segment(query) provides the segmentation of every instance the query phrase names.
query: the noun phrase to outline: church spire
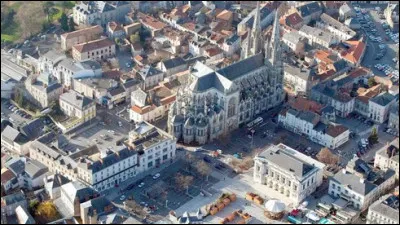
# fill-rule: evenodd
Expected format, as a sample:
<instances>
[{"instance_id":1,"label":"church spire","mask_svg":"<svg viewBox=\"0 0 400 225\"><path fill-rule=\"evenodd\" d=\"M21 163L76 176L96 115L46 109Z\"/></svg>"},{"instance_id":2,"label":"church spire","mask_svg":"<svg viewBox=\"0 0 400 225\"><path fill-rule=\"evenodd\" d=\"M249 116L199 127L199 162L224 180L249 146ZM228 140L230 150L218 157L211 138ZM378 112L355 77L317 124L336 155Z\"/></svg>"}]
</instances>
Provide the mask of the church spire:
<instances>
[{"instance_id":1,"label":"church spire","mask_svg":"<svg viewBox=\"0 0 400 225\"><path fill-rule=\"evenodd\" d=\"M276 12L273 25L273 29L271 37L270 46L273 52L272 51L271 60L271 64L274 65L280 60L280 34L279 15L279 6L276 10Z\"/></svg>"},{"instance_id":2,"label":"church spire","mask_svg":"<svg viewBox=\"0 0 400 225\"><path fill-rule=\"evenodd\" d=\"M253 25L252 32L253 43L252 44L252 53L253 55L258 53L260 52L260 48L261 40L260 41L261 32L260 13L260 3L261 2L257 1L256 13L255 13Z\"/></svg>"}]
</instances>

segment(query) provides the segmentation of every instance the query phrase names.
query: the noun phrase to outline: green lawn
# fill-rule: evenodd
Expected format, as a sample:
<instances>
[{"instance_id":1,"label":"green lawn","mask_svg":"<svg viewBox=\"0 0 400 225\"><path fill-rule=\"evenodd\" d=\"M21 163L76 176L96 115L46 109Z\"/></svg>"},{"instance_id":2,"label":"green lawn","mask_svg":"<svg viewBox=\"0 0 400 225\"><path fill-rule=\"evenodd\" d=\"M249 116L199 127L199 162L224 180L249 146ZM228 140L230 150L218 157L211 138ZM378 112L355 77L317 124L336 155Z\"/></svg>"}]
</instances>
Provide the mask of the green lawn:
<instances>
[{"instance_id":1,"label":"green lawn","mask_svg":"<svg viewBox=\"0 0 400 225\"><path fill-rule=\"evenodd\" d=\"M13 22L13 24L9 25L6 29L2 29L1 38L2 42L3 40L6 41L13 42L17 41L20 37L20 33L19 26L17 23Z\"/></svg>"},{"instance_id":2,"label":"green lawn","mask_svg":"<svg viewBox=\"0 0 400 225\"><path fill-rule=\"evenodd\" d=\"M54 7L57 11L56 13L51 16L51 21L55 22L59 22L57 21L61 18L62 12L62 7L60 6L54 6L53 9Z\"/></svg>"}]
</instances>

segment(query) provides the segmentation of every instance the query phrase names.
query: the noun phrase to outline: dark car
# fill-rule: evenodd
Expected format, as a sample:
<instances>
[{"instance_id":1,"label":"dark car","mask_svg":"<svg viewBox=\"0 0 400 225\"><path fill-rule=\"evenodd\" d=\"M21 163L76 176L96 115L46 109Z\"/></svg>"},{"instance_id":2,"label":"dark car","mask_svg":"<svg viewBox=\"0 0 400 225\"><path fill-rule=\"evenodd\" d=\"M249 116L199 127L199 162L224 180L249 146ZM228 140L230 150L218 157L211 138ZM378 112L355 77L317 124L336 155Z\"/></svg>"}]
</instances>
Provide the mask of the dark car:
<instances>
[{"instance_id":1,"label":"dark car","mask_svg":"<svg viewBox=\"0 0 400 225\"><path fill-rule=\"evenodd\" d=\"M211 163L211 159L206 156L202 159L206 162L209 163Z\"/></svg>"},{"instance_id":2,"label":"dark car","mask_svg":"<svg viewBox=\"0 0 400 225\"><path fill-rule=\"evenodd\" d=\"M130 190L134 188L135 186L135 184L131 184L127 186L129 187L126 188L126 190Z\"/></svg>"}]
</instances>

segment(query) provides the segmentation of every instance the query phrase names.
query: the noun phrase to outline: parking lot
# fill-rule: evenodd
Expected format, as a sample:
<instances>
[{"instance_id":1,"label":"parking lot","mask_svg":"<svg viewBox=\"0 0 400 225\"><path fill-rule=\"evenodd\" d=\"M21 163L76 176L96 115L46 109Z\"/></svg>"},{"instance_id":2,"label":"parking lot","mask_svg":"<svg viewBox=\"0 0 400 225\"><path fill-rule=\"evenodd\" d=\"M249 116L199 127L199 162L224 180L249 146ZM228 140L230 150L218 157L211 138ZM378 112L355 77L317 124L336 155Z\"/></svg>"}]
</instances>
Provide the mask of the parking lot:
<instances>
[{"instance_id":1,"label":"parking lot","mask_svg":"<svg viewBox=\"0 0 400 225\"><path fill-rule=\"evenodd\" d=\"M357 18L362 25L362 30L366 36L367 40L367 48L362 63L362 65L371 69L375 75L382 76L389 76L394 82L398 82L398 65L396 56L398 49L398 34L393 33L387 25L385 21L380 14L383 14L384 5L372 6L368 4L362 4L356 12L357 14ZM374 8L379 7L381 8L380 13Z\"/></svg>"},{"instance_id":2,"label":"parking lot","mask_svg":"<svg viewBox=\"0 0 400 225\"><path fill-rule=\"evenodd\" d=\"M22 126L30 121L32 117L26 113L25 113L17 108L15 105L11 105L11 104L8 100L2 99L1 104L1 117L2 119L6 119L8 120L16 126L14 127Z\"/></svg>"}]
</instances>

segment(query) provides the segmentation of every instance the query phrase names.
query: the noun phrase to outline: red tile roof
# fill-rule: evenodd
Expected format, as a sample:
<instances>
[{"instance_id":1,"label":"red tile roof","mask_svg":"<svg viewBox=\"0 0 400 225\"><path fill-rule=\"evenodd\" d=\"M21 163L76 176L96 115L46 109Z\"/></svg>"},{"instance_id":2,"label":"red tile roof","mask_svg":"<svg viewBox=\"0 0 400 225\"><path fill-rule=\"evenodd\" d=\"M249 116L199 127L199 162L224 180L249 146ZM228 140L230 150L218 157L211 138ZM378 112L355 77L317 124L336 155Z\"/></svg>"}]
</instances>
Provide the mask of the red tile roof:
<instances>
[{"instance_id":1,"label":"red tile roof","mask_svg":"<svg viewBox=\"0 0 400 225\"><path fill-rule=\"evenodd\" d=\"M1 184L5 184L6 183L12 179L16 177L12 171L7 169L6 171L1 174Z\"/></svg>"},{"instance_id":2,"label":"red tile roof","mask_svg":"<svg viewBox=\"0 0 400 225\"><path fill-rule=\"evenodd\" d=\"M222 51L222 50L216 47L212 47L214 48L210 48L205 51L208 53L209 57L211 57L221 53Z\"/></svg>"},{"instance_id":3,"label":"red tile roof","mask_svg":"<svg viewBox=\"0 0 400 225\"><path fill-rule=\"evenodd\" d=\"M188 22L184 24L183 23L183 27L184 27L189 30L194 31L195 29L195 25L197 25L193 22Z\"/></svg>"},{"instance_id":4,"label":"red tile roof","mask_svg":"<svg viewBox=\"0 0 400 225\"><path fill-rule=\"evenodd\" d=\"M223 10L216 15L216 18L219 19L226 21L230 21L231 20L233 16L233 12L232 12L228 10L225 9Z\"/></svg>"},{"instance_id":5,"label":"red tile roof","mask_svg":"<svg viewBox=\"0 0 400 225\"><path fill-rule=\"evenodd\" d=\"M299 98L295 98L290 101L289 102L290 107L297 110L298 111L309 111L320 114L322 108L324 106L314 101L305 98L297 97Z\"/></svg>"},{"instance_id":6,"label":"red tile roof","mask_svg":"<svg viewBox=\"0 0 400 225\"><path fill-rule=\"evenodd\" d=\"M152 29L159 30L165 28L167 25L164 23L150 16L139 12L138 15L138 17L141 22L142 23L152 28Z\"/></svg>"},{"instance_id":7,"label":"red tile roof","mask_svg":"<svg viewBox=\"0 0 400 225\"><path fill-rule=\"evenodd\" d=\"M353 78L357 78L363 76L365 76L371 73L372 72L368 69L364 67L361 67L357 68L349 74L349 77Z\"/></svg>"},{"instance_id":8,"label":"red tile roof","mask_svg":"<svg viewBox=\"0 0 400 225\"><path fill-rule=\"evenodd\" d=\"M300 15L296 12L293 13L287 16L285 20L286 24L286 25L290 26L294 26L298 24L303 22L303 20Z\"/></svg>"},{"instance_id":9,"label":"red tile roof","mask_svg":"<svg viewBox=\"0 0 400 225\"><path fill-rule=\"evenodd\" d=\"M176 100L176 96L175 95L173 96L166 97L160 100L160 101L162 105L166 105L171 103L175 101Z\"/></svg>"},{"instance_id":10,"label":"red tile roof","mask_svg":"<svg viewBox=\"0 0 400 225\"><path fill-rule=\"evenodd\" d=\"M80 36L85 34L86 33L91 33L89 32L100 34L104 31L100 25L97 25L95 26L90 27L75 31L67 33L62 34L61 36L67 39L68 38L72 38Z\"/></svg>"},{"instance_id":11,"label":"red tile roof","mask_svg":"<svg viewBox=\"0 0 400 225\"><path fill-rule=\"evenodd\" d=\"M350 62L355 64L359 62L361 59L362 53L363 53L365 48L365 44L361 41L346 41L345 43L349 44L351 47L346 51L342 52L342 54L343 58Z\"/></svg>"},{"instance_id":12,"label":"red tile roof","mask_svg":"<svg viewBox=\"0 0 400 225\"><path fill-rule=\"evenodd\" d=\"M100 39L92 41L85 43L80 44L73 46L77 51L81 53L86 52L92 51L97 49L113 46L114 44L113 42L106 38L104 39Z\"/></svg>"},{"instance_id":13,"label":"red tile roof","mask_svg":"<svg viewBox=\"0 0 400 225\"><path fill-rule=\"evenodd\" d=\"M154 105L148 106L140 107L136 105L133 105L131 109L135 112L142 115L147 113L153 110L154 110L155 106Z\"/></svg>"}]
</instances>

